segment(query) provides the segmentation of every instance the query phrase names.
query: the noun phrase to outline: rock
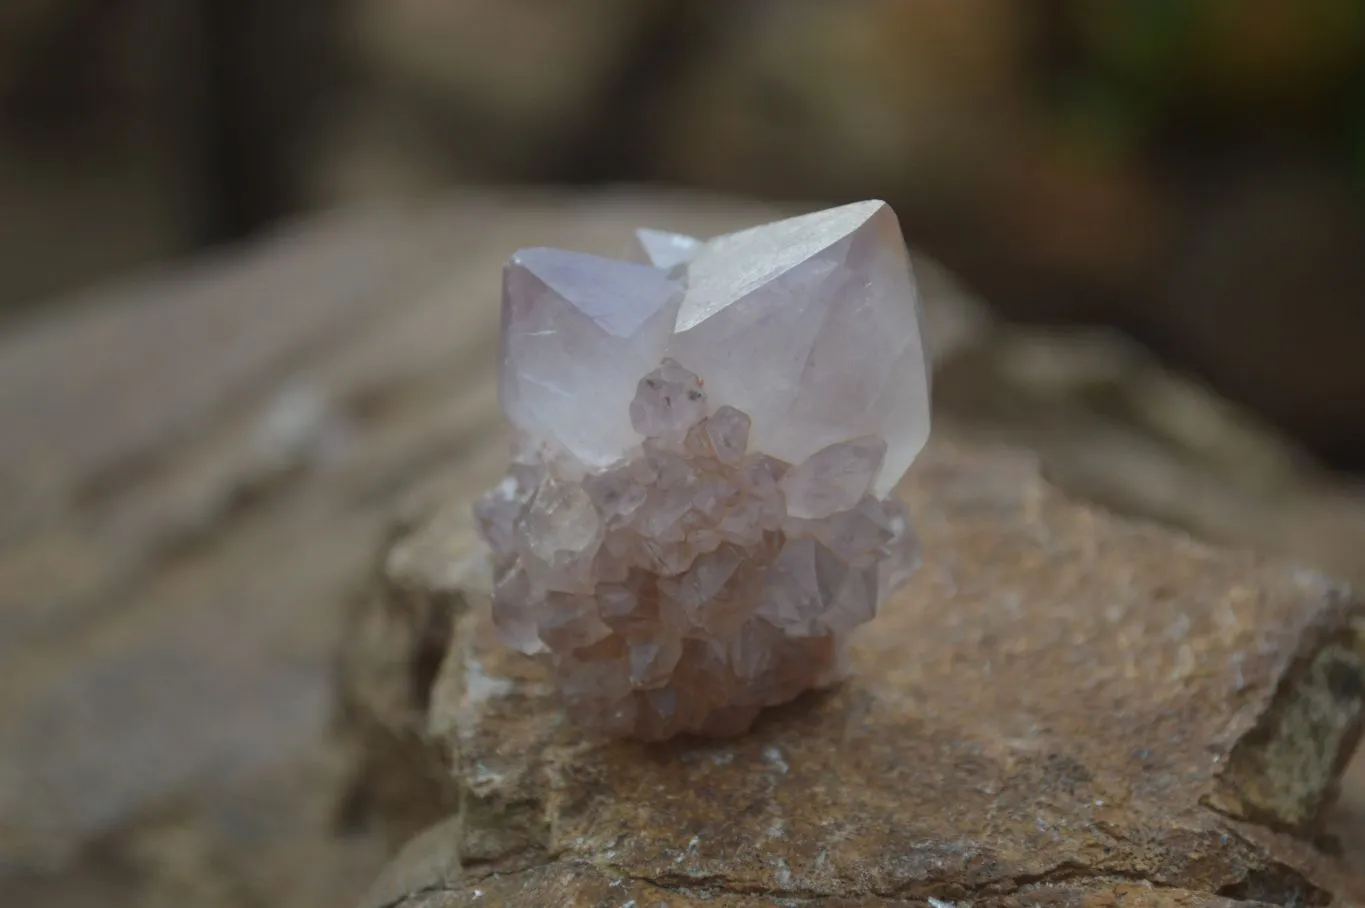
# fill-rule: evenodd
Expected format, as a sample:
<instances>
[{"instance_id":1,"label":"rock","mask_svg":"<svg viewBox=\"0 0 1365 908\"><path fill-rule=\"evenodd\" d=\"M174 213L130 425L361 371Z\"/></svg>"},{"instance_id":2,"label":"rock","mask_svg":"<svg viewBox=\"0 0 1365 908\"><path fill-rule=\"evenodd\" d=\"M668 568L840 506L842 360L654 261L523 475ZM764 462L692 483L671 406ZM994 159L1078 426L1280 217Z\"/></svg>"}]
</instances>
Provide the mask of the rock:
<instances>
[{"instance_id":1,"label":"rock","mask_svg":"<svg viewBox=\"0 0 1365 908\"><path fill-rule=\"evenodd\" d=\"M629 905L633 900L640 905L704 905L710 908L764 908L775 905L854 905L858 906L947 905L964 904L938 899L883 899L876 897L855 900L812 898L800 893L776 896L761 892L747 893L722 892L713 888L661 885L645 880L621 880L589 864L571 865L557 864L510 876L501 876L474 890L478 895L450 892L423 894L402 903L407 908L450 908L487 903L502 905ZM1231 908L1248 903L1217 897L1153 889L1144 885L1121 883L1102 894L1071 884L1050 885L1017 896L970 903L991 908L1023 908L1040 905L1077 906L1103 908L1117 904L1130 908L1177 906L1184 908Z\"/></svg>"},{"instance_id":2,"label":"rock","mask_svg":"<svg viewBox=\"0 0 1365 908\"><path fill-rule=\"evenodd\" d=\"M1365 613L1351 594L1316 575L1242 552L1216 549L1154 526L1131 523L1070 500L1039 479L1033 457L937 439L901 489L921 530L926 564L851 649L852 677L840 687L765 713L749 735L722 743L688 740L652 746L603 741L566 724L544 669L497 644L487 605L489 577L469 561L463 503L451 500L436 519L398 541L388 557L406 564L402 583L447 595L454 581L463 604L431 693L424 747L451 760L451 776L461 807L456 831L444 828L444 861L421 849L420 865L442 868L426 875L400 864L387 877L408 879L404 908L490 903L594 905L609 897L620 903L758 905L778 900L887 905L930 899L977 904L1103 904L1105 895L1128 894L1138 904L1324 903L1365 897L1365 882L1310 847L1365 716ZM414 573L410 550L446 551Z\"/></svg>"},{"instance_id":3,"label":"rock","mask_svg":"<svg viewBox=\"0 0 1365 908\"><path fill-rule=\"evenodd\" d=\"M935 364L935 417L954 432L981 441L1005 442L1037 451L1048 479L1074 494L1119 512L1175 526L1200 538L1282 553L1354 584L1365 583L1358 552L1365 539L1365 487L1349 478L1322 473L1302 449L1244 408L1231 403L1198 381L1170 370L1151 353L1108 330L1042 329L997 323L967 333L964 340Z\"/></svg>"}]
</instances>

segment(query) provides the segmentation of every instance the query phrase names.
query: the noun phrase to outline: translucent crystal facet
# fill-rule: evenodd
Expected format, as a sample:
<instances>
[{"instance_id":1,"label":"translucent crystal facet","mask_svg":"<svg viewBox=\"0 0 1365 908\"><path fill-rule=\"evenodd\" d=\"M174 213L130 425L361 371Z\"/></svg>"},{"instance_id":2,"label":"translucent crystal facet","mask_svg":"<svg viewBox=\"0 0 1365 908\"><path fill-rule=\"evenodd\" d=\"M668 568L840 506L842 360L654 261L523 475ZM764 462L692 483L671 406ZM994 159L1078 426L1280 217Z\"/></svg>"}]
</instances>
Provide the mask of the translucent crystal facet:
<instances>
[{"instance_id":1,"label":"translucent crystal facet","mask_svg":"<svg viewBox=\"0 0 1365 908\"><path fill-rule=\"evenodd\" d=\"M923 447L929 432L929 375L916 290L896 218L886 203L870 200L714 238L702 246L687 268L687 288L668 355L704 378L713 405L729 404L753 417L752 446L790 463L799 463L830 443L865 435L879 435L887 441L886 465L874 491L886 495Z\"/></svg>"},{"instance_id":2,"label":"translucent crystal facet","mask_svg":"<svg viewBox=\"0 0 1365 908\"><path fill-rule=\"evenodd\" d=\"M662 365L641 379L629 409L632 426L645 437L681 440L706 414L706 399L698 377L671 360L665 359Z\"/></svg>"},{"instance_id":3,"label":"translucent crystal facet","mask_svg":"<svg viewBox=\"0 0 1365 908\"><path fill-rule=\"evenodd\" d=\"M835 513L851 509L867 493L881 468L888 444L880 436L864 436L844 442L838 442L818 451L784 475L780 484L786 499L787 514L792 517L810 519L827 517Z\"/></svg>"},{"instance_id":4,"label":"translucent crystal facet","mask_svg":"<svg viewBox=\"0 0 1365 908\"><path fill-rule=\"evenodd\" d=\"M686 265L695 255L702 245L701 240L685 235L647 228L641 228L636 231L637 259L662 270L667 271Z\"/></svg>"},{"instance_id":5,"label":"translucent crystal facet","mask_svg":"<svg viewBox=\"0 0 1365 908\"><path fill-rule=\"evenodd\" d=\"M549 443L570 453L590 467L606 465L621 457L638 439L626 412L640 377L658 365L671 334L683 287L654 267L552 249L528 249L515 254L505 269L501 344L500 401L510 420L536 443Z\"/></svg>"},{"instance_id":6,"label":"translucent crystal facet","mask_svg":"<svg viewBox=\"0 0 1365 908\"><path fill-rule=\"evenodd\" d=\"M547 660L571 718L610 734L656 739L679 733L732 734L745 730L760 710L843 676L848 632L873 618L878 606L918 566L919 549L903 507L888 495L927 439L929 382L916 293L895 217L883 203L865 201L707 240L641 229L632 263L549 249L523 250L505 269L500 396L521 437L509 476L476 502L476 521L495 558L494 626L508 647Z\"/></svg>"},{"instance_id":7,"label":"translucent crystal facet","mask_svg":"<svg viewBox=\"0 0 1365 908\"><path fill-rule=\"evenodd\" d=\"M748 415L730 406L721 406L708 421L705 434L718 459L725 463L733 465L739 462L743 457L747 448L751 421Z\"/></svg>"}]
</instances>

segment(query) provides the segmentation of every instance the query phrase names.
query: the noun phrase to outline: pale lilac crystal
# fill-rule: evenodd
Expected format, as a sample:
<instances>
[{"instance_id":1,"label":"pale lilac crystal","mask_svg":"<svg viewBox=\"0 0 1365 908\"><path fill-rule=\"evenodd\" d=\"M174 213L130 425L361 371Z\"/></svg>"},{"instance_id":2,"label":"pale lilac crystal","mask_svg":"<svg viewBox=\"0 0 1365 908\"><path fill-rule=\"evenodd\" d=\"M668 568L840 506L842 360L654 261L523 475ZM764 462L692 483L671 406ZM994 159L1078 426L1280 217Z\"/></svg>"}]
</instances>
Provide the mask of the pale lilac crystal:
<instances>
[{"instance_id":1,"label":"pale lilac crystal","mask_svg":"<svg viewBox=\"0 0 1365 908\"><path fill-rule=\"evenodd\" d=\"M635 640L628 644L629 676L633 687L640 690L663 686L669 681L682 653L682 639L668 634L660 634L655 637Z\"/></svg>"},{"instance_id":2,"label":"pale lilac crystal","mask_svg":"<svg viewBox=\"0 0 1365 908\"><path fill-rule=\"evenodd\" d=\"M517 527L517 551L526 570L533 582L545 589L568 591L592 589L591 563L602 537L601 520L588 495L579 484L548 479L541 485L521 515Z\"/></svg>"},{"instance_id":3,"label":"pale lilac crystal","mask_svg":"<svg viewBox=\"0 0 1365 908\"><path fill-rule=\"evenodd\" d=\"M643 504L647 495L647 487L638 481L630 467L622 466L586 476L584 480L584 488L600 515L609 522L629 517ZM491 506L485 505L486 509L491 510Z\"/></svg>"},{"instance_id":4,"label":"pale lilac crystal","mask_svg":"<svg viewBox=\"0 0 1365 908\"><path fill-rule=\"evenodd\" d=\"M538 636L543 643L553 650L576 650L591 646L611 636L613 630L601 619L597 597L593 595L570 594L551 592L545 596L546 608L540 611L537 627Z\"/></svg>"},{"instance_id":5,"label":"pale lilac crystal","mask_svg":"<svg viewBox=\"0 0 1365 908\"><path fill-rule=\"evenodd\" d=\"M914 286L894 216L883 203L868 201L705 241L645 229L637 233L639 265L550 250L525 250L508 263L504 290L501 397L522 438L509 477L478 500L474 511L495 559L494 625L508 646L547 660L571 718L609 734L656 739L683 732L730 735L746 729L760 710L846 675L846 640L918 565L919 549L902 506L888 494L923 444L928 431L928 385Z\"/></svg>"},{"instance_id":6,"label":"pale lilac crystal","mask_svg":"<svg viewBox=\"0 0 1365 908\"><path fill-rule=\"evenodd\" d=\"M659 591L681 606L689 614L694 613L706 603L716 597L742 563L742 554L732 546L698 557L687 571L674 577L659 579Z\"/></svg>"},{"instance_id":7,"label":"pale lilac crystal","mask_svg":"<svg viewBox=\"0 0 1365 908\"><path fill-rule=\"evenodd\" d=\"M519 482L517 475L509 474L496 486L485 493L475 504L475 514L480 532L496 548L511 548L515 543L515 525L526 503L535 490L533 486L528 487Z\"/></svg>"},{"instance_id":8,"label":"pale lilac crystal","mask_svg":"<svg viewBox=\"0 0 1365 908\"><path fill-rule=\"evenodd\" d=\"M502 406L513 423L536 442L549 443L570 453L590 467L605 466L619 458L640 439L629 422L628 407L640 377L658 365L673 327L683 287L653 267L553 249L528 249L515 254L505 269L499 392Z\"/></svg>"},{"instance_id":9,"label":"pale lilac crystal","mask_svg":"<svg viewBox=\"0 0 1365 908\"><path fill-rule=\"evenodd\" d=\"M817 622L834 604L836 595L849 570L849 566L822 544L810 538L792 538L787 541L767 572L768 581L763 601L757 614L793 636L817 636Z\"/></svg>"},{"instance_id":10,"label":"pale lilac crystal","mask_svg":"<svg viewBox=\"0 0 1365 908\"><path fill-rule=\"evenodd\" d=\"M636 248L635 253L636 259L666 271L685 266L696 254L702 245L702 241L686 235L648 228L640 228L635 231Z\"/></svg>"},{"instance_id":11,"label":"pale lilac crystal","mask_svg":"<svg viewBox=\"0 0 1365 908\"><path fill-rule=\"evenodd\" d=\"M704 429L705 435L718 459L728 465L738 464L746 452L751 424L750 416L728 405L719 407L707 421Z\"/></svg>"},{"instance_id":12,"label":"pale lilac crystal","mask_svg":"<svg viewBox=\"0 0 1365 908\"><path fill-rule=\"evenodd\" d=\"M887 446L885 440L877 436L865 436L848 441L835 443L814 453L802 463L785 474L780 483L786 501L787 515L800 519L819 519L851 508L869 491L885 457Z\"/></svg>"},{"instance_id":13,"label":"pale lilac crystal","mask_svg":"<svg viewBox=\"0 0 1365 908\"><path fill-rule=\"evenodd\" d=\"M877 573L875 568L858 569L849 567L844 573L827 607L817 620L820 626L837 634L849 631L875 617L877 602Z\"/></svg>"},{"instance_id":14,"label":"pale lilac crystal","mask_svg":"<svg viewBox=\"0 0 1365 908\"><path fill-rule=\"evenodd\" d=\"M835 513L819 520L809 521L804 528L851 566L864 567L875 565L885 557L885 548L893 542L895 532L892 527L893 519L882 501L867 496L851 509Z\"/></svg>"},{"instance_id":15,"label":"pale lilac crystal","mask_svg":"<svg viewBox=\"0 0 1365 908\"><path fill-rule=\"evenodd\" d=\"M690 429L704 418L706 413L706 397L697 376L668 358L662 364L641 379L629 407L631 423L635 430L643 436L678 441L684 439Z\"/></svg>"}]
</instances>

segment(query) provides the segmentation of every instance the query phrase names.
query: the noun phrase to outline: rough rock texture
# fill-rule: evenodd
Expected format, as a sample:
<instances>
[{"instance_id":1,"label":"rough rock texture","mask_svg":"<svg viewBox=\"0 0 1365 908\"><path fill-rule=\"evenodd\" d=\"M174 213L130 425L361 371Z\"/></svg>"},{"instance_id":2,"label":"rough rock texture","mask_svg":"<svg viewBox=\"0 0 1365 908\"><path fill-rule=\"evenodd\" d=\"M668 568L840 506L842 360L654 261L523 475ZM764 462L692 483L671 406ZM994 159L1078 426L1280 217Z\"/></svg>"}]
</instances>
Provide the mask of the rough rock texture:
<instances>
[{"instance_id":1,"label":"rough rock texture","mask_svg":"<svg viewBox=\"0 0 1365 908\"><path fill-rule=\"evenodd\" d=\"M749 735L719 744L688 740L653 746L606 742L566 725L544 669L498 645L486 605L488 574L461 555L464 610L432 692L427 747L449 758L462 812L417 851L428 875L407 874L408 906L594 904L607 897L644 904L910 904L929 898L985 904L1101 904L1102 893L1128 893L1134 904L1319 904L1365 897L1359 881L1300 839L1266 827L1315 834L1325 803L1360 732L1365 684L1360 606L1321 576L1244 553L1215 549L1154 526L1133 524L1068 500L1039 479L1033 457L939 441L930 445L902 491L920 521L927 565L851 648L852 678L830 692L807 696L762 718ZM390 559L413 547L464 552L452 512L395 546ZM432 586L451 581L450 558L433 562ZM404 867L402 857L380 890L388 900Z\"/></svg>"}]
</instances>

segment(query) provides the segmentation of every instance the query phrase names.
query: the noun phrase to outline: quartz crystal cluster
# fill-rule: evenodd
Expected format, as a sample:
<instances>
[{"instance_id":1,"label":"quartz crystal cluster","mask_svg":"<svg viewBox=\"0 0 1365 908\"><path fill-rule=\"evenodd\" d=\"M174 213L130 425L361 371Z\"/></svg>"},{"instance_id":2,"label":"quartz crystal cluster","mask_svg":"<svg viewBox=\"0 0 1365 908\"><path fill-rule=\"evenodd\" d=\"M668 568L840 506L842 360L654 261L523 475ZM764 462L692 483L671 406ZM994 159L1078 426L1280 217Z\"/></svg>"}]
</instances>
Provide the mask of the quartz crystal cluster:
<instances>
[{"instance_id":1,"label":"quartz crystal cluster","mask_svg":"<svg viewBox=\"0 0 1365 908\"><path fill-rule=\"evenodd\" d=\"M505 269L499 393L521 438L508 475L476 504L476 516L495 561L493 622L507 645L547 660L572 718L610 734L658 740L681 732L721 735L744 731L762 709L839 678L848 633L867 620L916 564L916 544L901 505L889 494L927 440L929 379L915 286L896 218L883 202L862 202L705 240L641 229L633 262L552 249L526 249L514 255Z\"/></svg>"}]
</instances>

